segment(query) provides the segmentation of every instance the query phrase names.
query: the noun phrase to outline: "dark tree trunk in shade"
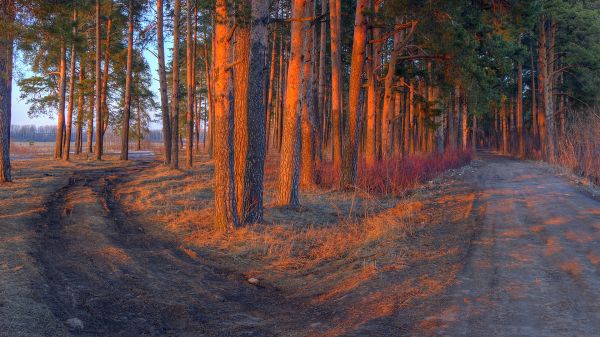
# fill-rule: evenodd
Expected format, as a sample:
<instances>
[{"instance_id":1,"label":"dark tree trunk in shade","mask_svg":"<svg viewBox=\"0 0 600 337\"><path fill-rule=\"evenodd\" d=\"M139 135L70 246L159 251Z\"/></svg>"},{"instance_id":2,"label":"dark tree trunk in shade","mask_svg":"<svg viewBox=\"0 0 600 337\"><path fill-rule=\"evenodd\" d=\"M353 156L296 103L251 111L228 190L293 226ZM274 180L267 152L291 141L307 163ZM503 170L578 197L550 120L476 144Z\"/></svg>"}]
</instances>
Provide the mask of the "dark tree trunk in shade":
<instances>
[{"instance_id":1,"label":"dark tree trunk in shade","mask_svg":"<svg viewBox=\"0 0 600 337\"><path fill-rule=\"evenodd\" d=\"M10 136L11 114L12 75L13 47L13 37L7 34L0 34L0 182L10 182L12 178L11 175L10 152ZM9 23L13 22L15 17L15 10L13 0L0 1L0 20Z\"/></svg>"},{"instance_id":2,"label":"dark tree trunk in shade","mask_svg":"<svg viewBox=\"0 0 600 337\"><path fill-rule=\"evenodd\" d=\"M263 194L264 164L266 153L266 128L264 116L265 107L264 96L264 83L267 79L266 75L265 62L267 54L268 34L267 26L268 22L269 8L268 2L260 0L252 0L252 26L250 54L250 67L248 91L248 145L246 163L244 194L244 211L243 218L246 223L252 223L261 222L263 218Z\"/></svg>"}]
</instances>

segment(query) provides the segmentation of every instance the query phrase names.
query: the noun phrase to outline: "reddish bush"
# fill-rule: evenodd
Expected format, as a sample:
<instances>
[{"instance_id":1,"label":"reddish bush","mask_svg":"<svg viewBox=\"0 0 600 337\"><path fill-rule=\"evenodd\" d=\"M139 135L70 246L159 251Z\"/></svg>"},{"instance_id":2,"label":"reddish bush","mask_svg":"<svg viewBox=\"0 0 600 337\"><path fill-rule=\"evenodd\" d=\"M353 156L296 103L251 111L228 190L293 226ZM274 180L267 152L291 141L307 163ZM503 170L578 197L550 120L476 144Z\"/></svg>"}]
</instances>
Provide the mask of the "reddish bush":
<instances>
[{"instance_id":1,"label":"reddish bush","mask_svg":"<svg viewBox=\"0 0 600 337\"><path fill-rule=\"evenodd\" d=\"M362 190L375 194L386 195L400 195L408 189L412 188L425 181L433 178L440 173L446 170L459 167L471 161L473 154L469 151L450 151L443 154L416 155L411 157L399 158L393 158L381 161L370 167L363 161L359 164L357 182L357 187ZM316 172L317 182L321 187L329 188L336 186L339 181L339 173L334 170L331 163L322 163L317 166Z\"/></svg>"}]
</instances>

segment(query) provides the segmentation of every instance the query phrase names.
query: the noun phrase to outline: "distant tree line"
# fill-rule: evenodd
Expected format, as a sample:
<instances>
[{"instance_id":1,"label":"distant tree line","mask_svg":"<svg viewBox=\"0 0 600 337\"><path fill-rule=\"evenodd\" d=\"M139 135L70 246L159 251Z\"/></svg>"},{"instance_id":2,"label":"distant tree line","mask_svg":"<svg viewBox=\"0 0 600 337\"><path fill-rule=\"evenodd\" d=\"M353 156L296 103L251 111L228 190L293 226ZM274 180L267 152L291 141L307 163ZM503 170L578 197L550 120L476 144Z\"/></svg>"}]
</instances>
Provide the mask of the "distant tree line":
<instances>
[{"instance_id":1,"label":"distant tree line","mask_svg":"<svg viewBox=\"0 0 600 337\"><path fill-rule=\"evenodd\" d=\"M11 125L11 140L14 142L51 142L55 141L57 131L56 126L50 125L44 125L40 126L32 125ZM142 136L141 140L144 140L152 142L162 142L162 130L147 130ZM71 134L71 142L76 142L76 134ZM87 130L82 130L83 136L87 140ZM132 139L137 141L137 135L132 134Z\"/></svg>"}]
</instances>

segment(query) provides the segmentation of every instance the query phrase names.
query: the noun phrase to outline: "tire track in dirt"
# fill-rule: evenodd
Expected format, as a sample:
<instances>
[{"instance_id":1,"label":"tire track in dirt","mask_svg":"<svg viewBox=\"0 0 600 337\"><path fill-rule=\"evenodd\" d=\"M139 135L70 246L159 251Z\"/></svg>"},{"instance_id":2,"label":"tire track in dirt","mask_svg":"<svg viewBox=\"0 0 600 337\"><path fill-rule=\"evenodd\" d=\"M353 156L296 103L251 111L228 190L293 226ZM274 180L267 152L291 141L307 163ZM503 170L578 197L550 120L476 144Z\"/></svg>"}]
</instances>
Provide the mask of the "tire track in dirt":
<instances>
[{"instance_id":1,"label":"tire track in dirt","mask_svg":"<svg viewBox=\"0 0 600 337\"><path fill-rule=\"evenodd\" d=\"M274 319L278 315L291 315L291 307L277 304L282 296L275 290L260 289L246 283L242 275L208 265L195 257L188 256L173 242L147 234L143 226L127 215L115 198L112 192L119 179L138 172L153 164L142 162L133 166L104 170L81 171L74 174L67 185L56 192L48 202L44 216L46 224L39 229L40 236L39 249L35 255L42 268L48 288L46 300L58 320L64 322L75 317L82 321L83 329L65 325L65 335L80 336L200 336L275 336L277 329ZM277 306L277 315L270 310Z\"/></svg>"}]
</instances>

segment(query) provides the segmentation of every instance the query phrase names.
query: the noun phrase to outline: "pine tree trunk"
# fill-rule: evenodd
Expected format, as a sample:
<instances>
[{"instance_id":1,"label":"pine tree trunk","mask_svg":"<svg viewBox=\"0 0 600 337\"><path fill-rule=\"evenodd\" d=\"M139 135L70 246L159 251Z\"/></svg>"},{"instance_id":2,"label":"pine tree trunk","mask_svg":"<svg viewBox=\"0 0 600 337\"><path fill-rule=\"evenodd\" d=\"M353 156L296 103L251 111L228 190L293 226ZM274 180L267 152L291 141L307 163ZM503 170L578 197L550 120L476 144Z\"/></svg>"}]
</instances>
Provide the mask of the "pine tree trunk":
<instances>
[{"instance_id":1,"label":"pine tree trunk","mask_svg":"<svg viewBox=\"0 0 600 337\"><path fill-rule=\"evenodd\" d=\"M234 117L235 121L234 130L235 158L234 165L237 212L240 217L240 224L244 223L243 215L244 185L246 165L246 160L248 144L248 105L248 86L250 46L250 40L251 28L245 22L242 26L238 26L235 33L234 53L234 59L235 65L233 69L234 93Z\"/></svg>"},{"instance_id":2,"label":"pine tree trunk","mask_svg":"<svg viewBox=\"0 0 600 337\"><path fill-rule=\"evenodd\" d=\"M475 153L477 148L477 118L475 114L472 114L472 149L473 153Z\"/></svg>"},{"instance_id":3,"label":"pine tree trunk","mask_svg":"<svg viewBox=\"0 0 600 337\"><path fill-rule=\"evenodd\" d=\"M10 158L10 140L11 110L12 78L13 60L13 37L8 34L0 34L0 183L12 181ZM4 23L11 24L15 18L15 6L12 0L5 0L0 5L0 18Z\"/></svg>"},{"instance_id":4,"label":"pine tree trunk","mask_svg":"<svg viewBox=\"0 0 600 337\"><path fill-rule=\"evenodd\" d=\"M346 130L345 141L344 161L342 171L342 187L347 188L356 184L358 153L358 143L360 112L360 95L362 84L362 77L365 59L365 50L367 43L367 24L365 15L365 11L368 10L368 0L358 0L356 7L351 65L349 87L349 97L348 126Z\"/></svg>"},{"instance_id":5,"label":"pine tree trunk","mask_svg":"<svg viewBox=\"0 0 600 337\"><path fill-rule=\"evenodd\" d=\"M128 160L129 144L129 130L130 126L131 104L132 77L133 65L133 37L134 23L133 4L133 0L128 0L128 36L127 55L126 74L124 112L121 132L122 132L120 160Z\"/></svg>"},{"instance_id":6,"label":"pine tree trunk","mask_svg":"<svg viewBox=\"0 0 600 337\"><path fill-rule=\"evenodd\" d=\"M326 106L325 101L326 79L326 61L327 51L326 47L327 33L327 20L325 19L328 7L327 0L321 0L321 14L322 16L320 28L319 62L318 79L318 102L317 117L320 121L318 125L316 150L319 161L323 161L323 149L325 136L326 136L324 131L326 127Z\"/></svg>"},{"instance_id":7,"label":"pine tree trunk","mask_svg":"<svg viewBox=\"0 0 600 337\"><path fill-rule=\"evenodd\" d=\"M548 158L546 115L546 106L547 102L546 98L547 94L547 70L546 27L545 29L546 21L543 16L539 23L539 41L538 50L539 54L538 61L538 89L540 100L538 103L538 112L537 110L540 142L540 147L543 160Z\"/></svg>"},{"instance_id":8,"label":"pine tree trunk","mask_svg":"<svg viewBox=\"0 0 600 337\"><path fill-rule=\"evenodd\" d=\"M75 154L81 154L82 150L82 146L83 138L82 140L83 132L84 111L85 101L85 96L82 92L82 88L85 77L85 71L86 73L84 57L80 57L80 67L79 76L78 83L79 81L78 100L78 104L76 124L76 135L75 150Z\"/></svg>"},{"instance_id":9,"label":"pine tree trunk","mask_svg":"<svg viewBox=\"0 0 600 337\"><path fill-rule=\"evenodd\" d=\"M545 113L546 121L547 151L547 160L550 162L554 162L555 156L555 126L554 103L554 83L555 75L554 77L555 55L555 41L557 26L554 20L550 20L548 30L548 37L546 53L547 57L546 70L546 84L544 87Z\"/></svg>"},{"instance_id":10,"label":"pine tree trunk","mask_svg":"<svg viewBox=\"0 0 600 337\"><path fill-rule=\"evenodd\" d=\"M247 151L244 192L244 209L243 218L246 223L252 223L263 222L263 193L264 165L266 153L266 128L264 116L265 106L263 89L266 79L265 62L268 50L268 30L267 25L269 17L269 3L261 0L252 0L252 19L250 59L250 69L248 87L248 147Z\"/></svg>"},{"instance_id":11,"label":"pine tree trunk","mask_svg":"<svg viewBox=\"0 0 600 337\"><path fill-rule=\"evenodd\" d=\"M455 116L460 116L460 85L455 82L453 99L454 104L453 108L449 109L448 120L448 137L449 149L453 151L457 148L456 130L455 123Z\"/></svg>"},{"instance_id":12,"label":"pine tree trunk","mask_svg":"<svg viewBox=\"0 0 600 337\"><path fill-rule=\"evenodd\" d=\"M380 58L378 45L368 44L367 49L368 59L366 68L367 84L367 96L366 123L365 127L366 137L366 143L365 158L367 166L371 167L375 164L377 157L376 153L377 148L376 125L377 105L378 95L375 74ZM372 31L372 39L375 40L379 39L380 28L374 28ZM377 7L373 10L377 11Z\"/></svg>"},{"instance_id":13,"label":"pine tree trunk","mask_svg":"<svg viewBox=\"0 0 600 337\"><path fill-rule=\"evenodd\" d=\"M110 62L111 54L111 50L110 46L111 44L112 14L113 2L114 1L110 0L109 3L107 22L106 33L103 70L102 84L101 105L102 109L103 135L104 135L108 125L110 116L107 100L108 96L108 85Z\"/></svg>"},{"instance_id":14,"label":"pine tree trunk","mask_svg":"<svg viewBox=\"0 0 600 337\"><path fill-rule=\"evenodd\" d=\"M171 126L171 160L170 167L173 169L179 169L179 89L179 77L180 73L179 68L179 48L180 12L180 0L174 0L174 20L173 39L172 76L171 99L171 120L170 124Z\"/></svg>"},{"instance_id":15,"label":"pine tree trunk","mask_svg":"<svg viewBox=\"0 0 600 337\"><path fill-rule=\"evenodd\" d=\"M502 153L504 154L508 154L509 150L508 143L509 139L508 135L507 104L506 100L507 99L503 98L501 103L500 112L501 131L502 135Z\"/></svg>"},{"instance_id":16,"label":"pine tree trunk","mask_svg":"<svg viewBox=\"0 0 600 337\"><path fill-rule=\"evenodd\" d=\"M101 57L102 53L101 36L101 0L96 0L96 48L95 71L96 80L95 93L96 132L95 159L98 160L102 160L103 144L103 124L102 115L101 92L101 83L102 78L101 69Z\"/></svg>"},{"instance_id":17,"label":"pine tree trunk","mask_svg":"<svg viewBox=\"0 0 600 337\"><path fill-rule=\"evenodd\" d=\"M157 0L157 37L158 59L158 68L160 89L161 111L162 122L163 144L165 153L164 164L170 165L171 159L171 129L169 108L168 99L167 84L165 60L163 25L164 18L163 11L163 0Z\"/></svg>"},{"instance_id":18,"label":"pine tree trunk","mask_svg":"<svg viewBox=\"0 0 600 337\"><path fill-rule=\"evenodd\" d=\"M265 110L266 138L266 151L268 151L271 135L270 131L273 112L273 102L274 90L276 89L274 85L275 76L276 54L276 32L274 29L273 34L273 40L271 54L270 72L269 79L268 93L266 105Z\"/></svg>"},{"instance_id":19,"label":"pine tree trunk","mask_svg":"<svg viewBox=\"0 0 600 337\"><path fill-rule=\"evenodd\" d=\"M86 144L87 152L89 154L93 153L93 145L94 125L95 101L94 96L90 96L88 100L89 104L89 110L87 124L87 138Z\"/></svg>"},{"instance_id":20,"label":"pine tree trunk","mask_svg":"<svg viewBox=\"0 0 600 337\"><path fill-rule=\"evenodd\" d=\"M62 157L63 143L63 139L65 130L65 113L66 91L66 49L65 45L64 38L61 38L60 45L59 75L59 100L58 109L57 128L55 150L55 159L59 159Z\"/></svg>"},{"instance_id":21,"label":"pine tree trunk","mask_svg":"<svg viewBox=\"0 0 600 337\"><path fill-rule=\"evenodd\" d=\"M70 149L72 128L73 112L74 107L75 85L75 76L76 56L76 52L75 45L76 44L72 43L71 50L70 70L69 71L70 75L69 86L69 98L68 102L65 138L65 141L63 145L63 159L67 161L70 159ZM77 19L77 13L74 9L73 18L74 23ZM74 25L73 32L74 37L76 33L76 29Z\"/></svg>"},{"instance_id":22,"label":"pine tree trunk","mask_svg":"<svg viewBox=\"0 0 600 337\"><path fill-rule=\"evenodd\" d=\"M305 187L312 186L314 182L314 157L313 153L314 127L312 89L314 75L313 70L313 59L311 54L313 47L313 31L314 29L312 25L308 25L305 36L304 59L301 114L301 157L300 184ZM314 0L306 0L306 12L305 17L313 17L312 9Z\"/></svg>"},{"instance_id":23,"label":"pine tree trunk","mask_svg":"<svg viewBox=\"0 0 600 337\"><path fill-rule=\"evenodd\" d=\"M382 147L381 152L382 158L386 159L391 156L392 146L392 130L393 108L394 108L393 101L393 87L396 68L396 62L398 54L398 50L400 41L400 33L396 33L394 36L394 44L393 49L390 54L390 58L387 71L384 82L384 92L382 113L381 120L381 145Z\"/></svg>"},{"instance_id":24,"label":"pine tree trunk","mask_svg":"<svg viewBox=\"0 0 600 337\"><path fill-rule=\"evenodd\" d=\"M333 137L332 141L333 147L333 159L334 167L336 171L341 169L342 153L341 133L342 129L342 88L341 84L342 78L341 45L341 0L330 0L330 21L331 43L331 58L332 74L331 85L332 123Z\"/></svg>"},{"instance_id":25,"label":"pine tree trunk","mask_svg":"<svg viewBox=\"0 0 600 337\"><path fill-rule=\"evenodd\" d=\"M214 50L213 66L215 78L214 83L215 106L214 127L215 199L215 226L217 230L226 231L239 226L237 215L235 192L235 184L233 174L233 112L231 108L230 95L232 80L229 68L231 46L228 37L228 26L229 19L227 11L227 0L216 0L216 20L214 30Z\"/></svg>"},{"instance_id":26,"label":"pine tree trunk","mask_svg":"<svg viewBox=\"0 0 600 337\"><path fill-rule=\"evenodd\" d=\"M214 127L214 102L214 96L213 91L214 85L213 81L211 68L208 59L209 61L207 42L207 36L208 35L204 34L204 51L205 71L207 90L207 110L208 108L207 116L207 120L209 127L209 137L208 135L209 148L208 152L211 159L213 156Z\"/></svg>"},{"instance_id":27,"label":"pine tree trunk","mask_svg":"<svg viewBox=\"0 0 600 337\"><path fill-rule=\"evenodd\" d=\"M530 42L530 51L531 73L531 93L532 99L531 105L532 125L532 131L533 135L532 140L534 150L537 146L539 134L539 128L537 114L537 108L538 110L536 98L537 93L536 86L536 78L534 75L535 66L534 61L533 44L534 43Z\"/></svg>"},{"instance_id":28,"label":"pine tree trunk","mask_svg":"<svg viewBox=\"0 0 600 337\"><path fill-rule=\"evenodd\" d=\"M194 85L195 79L194 58L193 25L192 17L193 11L193 0L187 0L186 7L186 58L187 72L186 76L187 94L186 129L186 168L190 170L193 166L193 162L194 118L193 114L195 106L195 98Z\"/></svg>"},{"instance_id":29,"label":"pine tree trunk","mask_svg":"<svg viewBox=\"0 0 600 337\"><path fill-rule=\"evenodd\" d=\"M298 182L299 178L298 174L300 141L299 137L300 133L301 102L300 97L302 90L302 81L303 45L303 23L298 21L292 21L291 26L291 47L285 97L285 112L283 126L283 133L281 151L281 157L279 185L277 204L281 206L299 207ZM293 0L292 18L301 18L305 11L306 0Z\"/></svg>"},{"instance_id":30,"label":"pine tree trunk","mask_svg":"<svg viewBox=\"0 0 600 337\"><path fill-rule=\"evenodd\" d=\"M461 133L462 138L461 145L462 143L462 148L465 152L468 148L468 98L466 92L462 91L462 103L461 124L461 128L462 132Z\"/></svg>"},{"instance_id":31,"label":"pine tree trunk","mask_svg":"<svg viewBox=\"0 0 600 337\"><path fill-rule=\"evenodd\" d=\"M523 135L523 102L522 98L523 94L523 68L521 63L518 64L517 79L516 107L516 126L518 149L518 156L522 158L525 156L525 147Z\"/></svg>"}]
</instances>

